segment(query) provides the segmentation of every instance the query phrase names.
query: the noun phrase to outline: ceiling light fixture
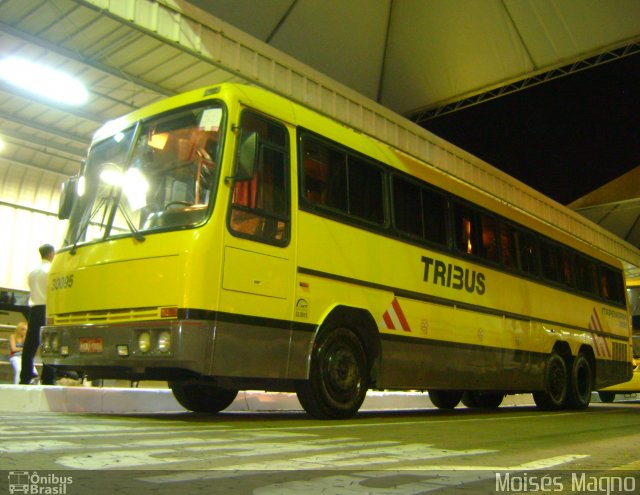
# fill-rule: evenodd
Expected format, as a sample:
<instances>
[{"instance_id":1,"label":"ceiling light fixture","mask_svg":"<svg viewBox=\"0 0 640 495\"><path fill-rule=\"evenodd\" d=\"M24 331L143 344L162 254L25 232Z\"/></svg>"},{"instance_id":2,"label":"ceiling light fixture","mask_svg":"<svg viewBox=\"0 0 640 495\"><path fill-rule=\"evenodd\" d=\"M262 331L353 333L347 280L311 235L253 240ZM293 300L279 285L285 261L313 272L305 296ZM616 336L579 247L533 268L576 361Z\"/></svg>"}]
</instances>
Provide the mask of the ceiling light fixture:
<instances>
[{"instance_id":1,"label":"ceiling light fixture","mask_svg":"<svg viewBox=\"0 0 640 495\"><path fill-rule=\"evenodd\" d=\"M83 105L88 99L88 91L80 81L66 73L47 66L16 57L10 57L0 60L0 78L15 86L56 102L71 105Z\"/></svg>"}]
</instances>

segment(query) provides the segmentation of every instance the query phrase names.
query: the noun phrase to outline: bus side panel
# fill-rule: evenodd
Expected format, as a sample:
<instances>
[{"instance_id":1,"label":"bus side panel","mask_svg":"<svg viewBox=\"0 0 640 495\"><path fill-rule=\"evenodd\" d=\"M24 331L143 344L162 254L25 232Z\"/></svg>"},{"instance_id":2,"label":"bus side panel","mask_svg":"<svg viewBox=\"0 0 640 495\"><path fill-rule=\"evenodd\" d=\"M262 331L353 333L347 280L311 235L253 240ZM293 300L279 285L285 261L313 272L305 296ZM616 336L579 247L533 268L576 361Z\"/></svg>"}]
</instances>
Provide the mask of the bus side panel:
<instances>
[{"instance_id":1,"label":"bus side panel","mask_svg":"<svg viewBox=\"0 0 640 495\"><path fill-rule=\"evenodd\" d=\"M532 390L541 388L545 356L534 352L466 345L434 340L408 341L386 336L382 340L384 359L384 377L378 388L385 389L445 389L519 391Z\"/></svg>"},{"instance_id":2,"label":"bus side panel","mask_svg":"<svg viewBox=\"0 0 640 495\"><path fill-rule=\"evenodd\" d=\"M320 325L330 308L340 305L366 309L377 323L383 341L381 371L378 376L378 388L412 388L453 386L482 389L518 390L538 390L543 386L544 360L560 341L573 357L585 347L591 348L596 361L597 382L620 381L620 365L612 361L610 337L624 333L616 313L596 302L545 283L533 281L513 273L506 273L485 264L474 263L472 258L456 257L380 236L320 216L300 212L299 269L314 276L305 278L309 285L304 297L310 322ZM598 352L596 334L600 340L607 338L608 351ZM602 326L597 329L590 326L595 311Z\"/></svg>"}]
</instances>

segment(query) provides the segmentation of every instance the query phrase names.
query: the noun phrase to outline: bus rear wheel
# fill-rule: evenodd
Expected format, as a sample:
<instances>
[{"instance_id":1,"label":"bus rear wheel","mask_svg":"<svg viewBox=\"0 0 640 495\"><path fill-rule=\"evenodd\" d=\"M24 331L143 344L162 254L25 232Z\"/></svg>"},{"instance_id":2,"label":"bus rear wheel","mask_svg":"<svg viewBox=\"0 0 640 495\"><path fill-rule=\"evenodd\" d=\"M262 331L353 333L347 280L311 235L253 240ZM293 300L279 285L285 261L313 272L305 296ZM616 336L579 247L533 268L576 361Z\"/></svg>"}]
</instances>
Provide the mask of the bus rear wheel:
<instances>
[{"instance_id":1,"label":"bus rear wheel","mask_svg":"<svg viewBox=\"0 0 640 495\"><path fill-rule=\"evenodd\" d=\"M169 385L177 401L186 409L194 412L207 413L217 413L225 409L232 404L238 394L238 390L227 389L221 388L213 385L187 382L171 382Z\"/></svg>"},{"instance_id":2,"label":"bus rear wheel","mask_svg":"<svg viewBox=\"0 0 640 495\"><path fill-rule=\"evenodd\" d=\"M459 403L462 397L463 393L462 391L454 390L429 390L429 397L434 406L440 409L452 409L456 407Z\"/></svg>"},{"instance_id":3,"label":"bus rear wheel","mask_svg":"<svg viewBox=\"0 0 640 495\"><path fill-rule=\"evenodd\" d=\"M568 383L567 368L565 362L561 356L555 352L550 354L547 360L544 373L544 390L533 392L533 399L539 409L546 410L560 410L565 406L568 390Z\"/></svg>"},{"instance_id":4,"label":"bus rear wheel","mask_svg":"<svg viewBox=\"0 0 640 495\"><path fill-rule=\"evenodd\" d=\"M593 376L591 364L584 354L580 353L575 358L572 364L567 399L567 404L570 408L580 410L587 408L590 402L592 392Z\"/></svg>"},{"instance_id":5,"label":"bus rear wheel","mask_svg":"<svg viewBox=\"0 0 640 495\"><path fill-rule=\"evenodd\" d=\"M473 391L465 391L462 396L462 403L469 408L482 408L495 409L499 407L504 398L504 394L499 392Z\"/></svg>"},{"instance_id":6,"label":"bus rear wheel","mask_svg":"<svg viewBox=\"0 0 640 495\"><path fill-rule=\"evenodd\" d=\"M343 419L352 417L356 414L365 398L367 390L367 362L364 349L358 337L350 329L338 326L325 331L319 336L312 353L309 379L296 382L295 387L297 396L301 404L308 414L318 419Z\"/></svg>"}]
</instances>

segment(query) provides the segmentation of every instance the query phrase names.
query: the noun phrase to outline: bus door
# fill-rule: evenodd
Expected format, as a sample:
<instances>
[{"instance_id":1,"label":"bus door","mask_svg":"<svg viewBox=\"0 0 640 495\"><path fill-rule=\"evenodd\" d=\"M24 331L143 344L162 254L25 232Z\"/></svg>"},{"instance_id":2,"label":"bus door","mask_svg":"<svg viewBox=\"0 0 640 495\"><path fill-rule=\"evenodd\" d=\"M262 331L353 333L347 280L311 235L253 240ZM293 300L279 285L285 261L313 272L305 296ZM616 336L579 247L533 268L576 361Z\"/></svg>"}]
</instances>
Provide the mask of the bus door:
<instances>
[{"instance_id":1,"label":"bus door","mask_svg":"<svg viewBox=\"0 0 640 495\"><path fill-rule=\"evenodd\" d=\"M236 170L227 217L227 227L224 249L224 261L219 315L214 350L214 374L220 375L282 378L286 376L289 349L294 277L295 273L294 244L291 240L291 182L289 142L286 126L245 109L242 114L236 157Z\"/></svg>"}]
</instances>

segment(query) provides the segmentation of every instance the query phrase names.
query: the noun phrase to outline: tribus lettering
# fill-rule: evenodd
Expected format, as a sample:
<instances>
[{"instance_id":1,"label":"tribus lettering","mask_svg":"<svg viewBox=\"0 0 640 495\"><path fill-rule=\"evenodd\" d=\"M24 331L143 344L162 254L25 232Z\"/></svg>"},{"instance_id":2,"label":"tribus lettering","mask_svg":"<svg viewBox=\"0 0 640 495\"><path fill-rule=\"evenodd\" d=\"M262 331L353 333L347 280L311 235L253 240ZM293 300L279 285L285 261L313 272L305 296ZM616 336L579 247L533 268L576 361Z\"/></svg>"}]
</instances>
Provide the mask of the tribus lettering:
<instances>
[{"instance_id":1,"label":"tribus lettering","mask_svg":"<svg viewBox=\"0 0 640 495\"><path fill-rule=\"evenodd\" d=\"M483 295L486 291L485 282L485 276L482 272L466 269L450 263L447 264L439 260L423 256L421 261L425 264L423 280L427 282L431 281L433 284L437 284L459 290L463 289L470 293L475 292L479 295Z\"/></svg>"}]
</instances>

